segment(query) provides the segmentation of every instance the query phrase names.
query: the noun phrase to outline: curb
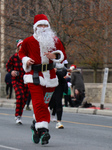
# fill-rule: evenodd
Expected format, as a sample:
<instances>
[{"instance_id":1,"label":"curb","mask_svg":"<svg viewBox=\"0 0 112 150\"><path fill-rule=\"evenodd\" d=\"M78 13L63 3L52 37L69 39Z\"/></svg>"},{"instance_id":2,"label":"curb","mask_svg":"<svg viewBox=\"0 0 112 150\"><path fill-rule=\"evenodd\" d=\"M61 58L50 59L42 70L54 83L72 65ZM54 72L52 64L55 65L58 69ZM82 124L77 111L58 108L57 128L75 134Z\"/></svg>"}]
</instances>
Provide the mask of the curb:
<instances>
[{"instance_id":1,"label":"curb","mask_svg":"<svg viewBox=\"0 0 112 150\"><path fill-rule=\"evenodd\" d=\"M4 107L11 108L15 108L15 104L4 103L0 103L0 107Z\"/></svg>"},{"instance_id":2,"label":"curb","mask_svg":"<svg viewBox=\"0 0 112 150\"><path fill-rule=\"evenodd\" d=\"M112 116L112 110L99 110L95 109L81 108L68 108L64 107L63 110L65 112L77 113L84 114L98 115L108 116Z\"/></svg>"},{"instance_id":3,"label":"curb","mask_svg":"<svg viewBox=\"0 0 112 150\"><path fill-rule=\"evenodd\" d=\"M77 108L67 107L63 107L63 111L66 112L75 113L84 114L97 115L108 116L112 116L112 110L105 110L107 109L101 110L96 109L82 108ZM10 103L8 103L3 101L1 102L0 103L0 107L11 108L15 108L15 104L13 103L14 104ZM31 109L33 109L32 105L30 105Z\"/></svg>"}]
</instances>

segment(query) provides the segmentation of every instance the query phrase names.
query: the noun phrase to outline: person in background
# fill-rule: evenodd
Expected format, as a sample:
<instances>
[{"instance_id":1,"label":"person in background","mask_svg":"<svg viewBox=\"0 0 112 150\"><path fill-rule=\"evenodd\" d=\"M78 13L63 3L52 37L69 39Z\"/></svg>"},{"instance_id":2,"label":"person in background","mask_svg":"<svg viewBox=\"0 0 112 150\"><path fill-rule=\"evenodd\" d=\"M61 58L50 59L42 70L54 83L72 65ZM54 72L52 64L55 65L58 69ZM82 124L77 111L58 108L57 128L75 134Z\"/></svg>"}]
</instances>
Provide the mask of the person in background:
<instances>
[{"instance_id":1,"label":"person in background","mask_svg":"<svg viewBox=\"0 0 112 150\"><path fill-rule=\"evenodd\" d=\"M71 86L73 90L75 100L74 98L73 103L74 107L79 107L80 106L82 102L85 97L85 87L82 74L80 69L76 69L76 65L71 65L70 69L71 71L71 82L72 86Z\"/></svg>"},{"instance_id":2,"label":"person in background","mask_svg":"<svg viewBox=\"0 0 112 150\"><path fill-rule=\"evenodd\" d=\"M67 82L68 88L68 92L67 93L63 93L64 97L64 99L65 105L63 106L68 107L68 102L70 107L74 107L71 97L71 81L70 83L71 79L68 75L64 77ZM67 74L68 74L68 73L67 72Z\"/></svg>"},{"instance_id":3,"label":"person in background","mask_svg":"<svg viewBox=\"0 0 112 150\"><path fill-rule=\"evenodd\" d=\"M50 26L49 21L46 15L42 14L39 14L34 17L34 26L33 24L34 34L31 36L26 38L23 42L22 47L19 52L19 57L22 59L23 67L26 73L24 76L24 80L28 85L31 95L32 102L34 114L35 114L35 121L36 121L33 128L31 128L32 132L32 141L35 143L39 143L39 140L40 141L42 145L47 144L49 143L50 135L49 131L48 126L50 122L50 113L48 109L48 105L55 88L58 84L58 80L54 67L53 62L57 62L58 63L63 62L66 58L65 50L62 43L52 30Z\"/></svg>"},{"instance_id":4,"label":"person in background","mask_svg":"<svg viewBox=\"0 0 112 150\"><path fill-rule=\"evenodd\" d=\"M22 120L21 120L23 112L24 107L26 103L29 92L28 87L25 83L24 85L23 76L25 73L22 67L22 62L18 55L18 52L21 47L23 41L20 39L18 40L17 41L17 50L16 50L17 52L12 56L11 56L6 64L6 68L9 73L11 73L12 80L12 84L16 94L16 101L15 116L16 124L22 124Z\"/></svg>"},{"instance_id":5,"label":"person in background","mask_svg":"<svg viewBox=\"0 0 112 150\"><path fill-rule=\"evenodd\" d=\"M26 102L26 110L31 111L31 109L29 105L30 105L31 99L31 95L29 91L29 95L28 98Z\"/></svg>"},{"instance_id":6,"label":"person in background","mask_svg":"<svg viewBox=\"0 0 112 150\"><path fill-rule=\"evenodd\" d=\"M7 99L9 99L7 98L11 99L12 93L12 84L11 73L8 72L5 77L6 89L6 91ZM9 93L9 91L10 91L10 92Z\"/></svg>"},{"instance_id":7,"label":"person in background","mask_svg":"<svg viewBox=\"0 0 112 150\"><path fill-rule=\"evenodd\" d=\"M63 129L64 127L61 121L62 120L63 110L62 100L63 96L63 93L64 91L67 95L68 89L67 83L64 77L65 75L66 77L67 70L63 65L63 68L59 69L55 68L56 70L56 75L58 76L59 84L55 89L55 90L50 101L49 106L50 110L52 110L51 119L53 121L55 121L55 113L57 117L57 120L56 129Z\"/></svg>"}]
</instances>

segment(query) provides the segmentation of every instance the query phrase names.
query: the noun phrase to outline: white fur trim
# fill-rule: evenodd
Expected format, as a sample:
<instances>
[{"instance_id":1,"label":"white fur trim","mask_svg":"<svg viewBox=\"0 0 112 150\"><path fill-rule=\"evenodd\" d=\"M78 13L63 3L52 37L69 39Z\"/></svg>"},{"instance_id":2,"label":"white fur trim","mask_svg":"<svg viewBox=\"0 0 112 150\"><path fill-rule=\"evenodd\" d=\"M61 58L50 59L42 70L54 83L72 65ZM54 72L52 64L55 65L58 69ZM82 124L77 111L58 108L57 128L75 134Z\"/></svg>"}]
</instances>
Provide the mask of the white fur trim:
<instances>
[{"instance_id":1,"label":"white fur trim","mask_svg":"<svg viewBox=\"0 0 112 150\"><path fill-rule=\"evenodd\" d=\"M31 74L27 75L25 75L23 76L24 82L25 84L29 83L33 83L33 79Z\"/></svg>"},{"instance_id":2,"label":"white fur trim","mask_svg":"<svg viewBox=\"0 0 112 150\"><path fill-rule=\"evenodd\" d=\"M48 87L56 87L58 84L58 79L56 75L56 78L52 79L47 78L49 79L44 79L43 77L39 76L40 81L40 85ZM23 80L24 78L24 82L25 84L29 83L33 83L33 77L30 73L29 75L24 75Z\"/></svg>"},{"instance_id":3,"label":"white fur trim","mask_svg":"<svg viewBox=\"0 0 112 150\"><path fill-rule=\"evenodd\" d=\"M46 20L39 20L41 21L37 21L33 26L34 31L36 27L41 24L48 25L49 28L50 26L50 25L48 21Z\"/></svg>"},{"instance_id":4,"label":"white fur trim","mask_svg":"<svg viewBox=\"0 0 112 150\"><path fill-rule=\"evenodd\" d=\"M64 64L68 64L68 61L66 60L64 60Z\"/></svg>"},{"instance_id":5,"label":"white fur trim","mask_svg":"<svg viewBox=\"0 0 112 150\"><path fill-rule=\"evenodd\" d=\"M48 129L48 122L44 121L40 122L39 122L35 124L35 126L36 130L40 128L44 128Z\"/></svg>"},{"instance_id":6,"label":"white fur trim","mask_svg":"<svg viewBox=\"0 0 112 150\"><path fill-rule=\"evenodd\" d=\"M63 68L64 66L64 62L62 63L56 63L56 68Z\"/></svg>"},{"instance_id":7,"label":"white fur trim","mask_svg":"<svg viewBox=\"0 0 112 150\"><path fill-rule=\"evenodd\" d=\"M57 63L61 62L62 60L63 62L64 56L62 52L63 51L57 50L55 51L54 51L51 53L58 54L56 53L60 54L61 58L60 56L60 59L53 59L51 60Z\"/></svg>"},{"instance_id":8,"label":"white fur trim","mask_svg":"<svg viewBox=\"0 0 112 150\"><path fill-rule=\"evenodd\" d=\"M75 67L73 66L71 66L70 69L71 70L75 69Z\"/></svg>"},{"instance_id":9,"label":"white fur trim","mask_svg":"<svg viewBox=\"0 0 112 150\"><path fill-rule=\"evenodd\" d=\"M54 87L58 86L58 79L56 75L56 78L52 79L47 79L46 86L47 87Z\"/></svg>"},{"instance_id":10,"label":"white fur trim","mask_svg":"<svg viewBox=\"0 0 112 150\"><path fill-rule=\"evenodd\" d=\"M50 71L45 71L47 72L43 72L43 77L44 75L43 82L44 83L46 84L46 87L54 87L54 85L57 86L58 84L58 79L56 75L56 78L52 79L50 79Z\"/></svg>"},{"instance_id":11,"label":"white fur trim","mask_svg":"<svg viewBox=\"0 0 112 150\"><path fill-rule=\"evenodd\" d=\"M30 72L31 70L31 66L27 67L26 62L27 64L27 62L30 58L26 56L22 58L23 68L25 72Z\"/></svg>"}]
</instances>

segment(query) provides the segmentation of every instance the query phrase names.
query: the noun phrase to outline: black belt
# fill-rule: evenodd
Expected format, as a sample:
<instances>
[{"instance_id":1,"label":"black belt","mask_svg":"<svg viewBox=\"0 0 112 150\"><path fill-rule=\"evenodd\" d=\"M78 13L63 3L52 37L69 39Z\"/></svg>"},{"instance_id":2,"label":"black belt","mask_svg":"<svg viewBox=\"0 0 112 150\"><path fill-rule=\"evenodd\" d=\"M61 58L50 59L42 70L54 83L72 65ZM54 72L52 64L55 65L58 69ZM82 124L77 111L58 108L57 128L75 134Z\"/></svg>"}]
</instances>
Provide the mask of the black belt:
<instances>
[{"instance_id":1,"label":"black belt","mask_svg":"<svg viewBox=\"0 0 112 150\"><path fill-rule=\"evenodd\" d=\"M32 65L32 69L34 70L33 77L33 82L35 85L39 85L40 83L38 72L44 72L48 70L50 70L54 68L53 63L49 64L44 64Z\"/></svg>"},{"instance_id":2,"label":"black belt","mask_svg":"<svg viewBox=\"0 0 112 150\"><path fill-rule=\"evenodd\" d=\"M49 64L44 64L32 65L32 68L34 71L37 70L35 71L40 72L41 71L42 72L46 72L44 71L50 70L54 68L53 63Z\"/></svg>"}]
</instances>

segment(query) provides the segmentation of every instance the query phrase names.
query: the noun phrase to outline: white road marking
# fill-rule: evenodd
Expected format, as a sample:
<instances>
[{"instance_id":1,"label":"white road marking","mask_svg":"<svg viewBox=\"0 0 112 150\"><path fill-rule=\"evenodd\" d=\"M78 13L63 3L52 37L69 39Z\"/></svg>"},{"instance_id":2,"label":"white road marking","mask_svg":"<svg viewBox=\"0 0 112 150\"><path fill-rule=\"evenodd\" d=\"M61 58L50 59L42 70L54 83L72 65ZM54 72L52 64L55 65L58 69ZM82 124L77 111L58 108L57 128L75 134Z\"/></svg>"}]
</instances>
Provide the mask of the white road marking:
<instances>
[{"instance_id":1,"label":"white road marking","mask_svg":"<svg viewBox=\"0 0 112 150\"><path fill-rule=\"evenodd\" d=\"M2 145L0 145L1 148L4 148L10 150L22 150L20 149L15 148Z\"/></svg>"}]
</instances>

